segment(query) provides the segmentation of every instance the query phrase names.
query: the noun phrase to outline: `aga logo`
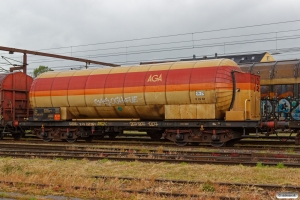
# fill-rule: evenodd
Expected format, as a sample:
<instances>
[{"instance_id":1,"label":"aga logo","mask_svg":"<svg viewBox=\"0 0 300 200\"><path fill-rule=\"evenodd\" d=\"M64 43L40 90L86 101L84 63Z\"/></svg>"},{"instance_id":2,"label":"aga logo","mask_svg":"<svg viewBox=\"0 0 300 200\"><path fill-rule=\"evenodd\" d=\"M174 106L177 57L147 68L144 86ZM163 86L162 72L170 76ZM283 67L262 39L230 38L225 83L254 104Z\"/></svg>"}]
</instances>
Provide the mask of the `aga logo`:
<instances>
[{"instance_id":1,"label":"aga logo","mask_svg":"<svg viewBox=\"0 0 300 200\"><path fill-rule=\"evenodd\" d=\"M158 75L150 75L147 81L148 82L155 82L162 81L162 74Z\"/></svg>"}]
</instances>

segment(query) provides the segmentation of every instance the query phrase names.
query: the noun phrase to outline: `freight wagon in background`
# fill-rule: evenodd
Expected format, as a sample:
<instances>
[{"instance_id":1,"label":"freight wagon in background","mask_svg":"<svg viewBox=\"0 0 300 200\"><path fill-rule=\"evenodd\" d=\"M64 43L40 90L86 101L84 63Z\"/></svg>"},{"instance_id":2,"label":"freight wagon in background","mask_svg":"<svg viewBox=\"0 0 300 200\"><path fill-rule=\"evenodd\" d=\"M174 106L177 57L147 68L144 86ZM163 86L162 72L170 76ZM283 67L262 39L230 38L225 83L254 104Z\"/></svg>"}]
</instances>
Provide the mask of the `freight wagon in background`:
<instances>
[{"instance_id":1,"label":"freight wagon in background","mask_svg":"<svg viewBox=\"0 0 300 200\"><path fill-rule=\"evenodd\" d=\"M2 139L5 133L9 133L16 139L20 139L21 135L20 128L18 128L18 122L24 121L24 120L29 118L32 114L29 104L29 91L33 80L32 77L20 72L16 72L14 73L6 73L0 74L0 118L1 122L0 127L0 139Z\"/></svg>"},{"instance_id":2,"label":"freight wagon in background","mask_svg":"<svg viewBox=\"0 0 300 200\"><path fill-rule=\"evenodd\" d=\"M300 86L299 88L300 80L300 60L289 60L287 61L277 61L265 63L243 63L239 65L243 71L259 75L261 80L261 109L262 119L265 121L275 120L286 121L296 121L300 120Z\"/></svg>"}]
</instances>

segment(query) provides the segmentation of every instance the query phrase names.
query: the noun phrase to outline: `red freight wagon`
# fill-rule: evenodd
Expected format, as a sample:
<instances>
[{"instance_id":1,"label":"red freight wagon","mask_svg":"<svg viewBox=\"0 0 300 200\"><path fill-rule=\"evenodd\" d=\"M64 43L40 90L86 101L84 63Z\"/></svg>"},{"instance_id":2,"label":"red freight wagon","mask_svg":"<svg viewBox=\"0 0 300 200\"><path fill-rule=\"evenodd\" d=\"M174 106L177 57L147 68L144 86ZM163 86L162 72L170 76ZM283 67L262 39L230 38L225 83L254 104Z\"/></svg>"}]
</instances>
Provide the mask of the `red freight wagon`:
<instances>
[{"instance_id":1,"label":"red freight wagon","mask_svg":"<svg viewBox=\"0 0 300 200\"><path fill-rule=\"evenodd\" d=\"M30 107L29 102L29 98L28 98L30 87L33 81L33 78L23 73L19 72L14 73L0 74L0 117L1 122L0 127L0 140L4 135L6 133L11 133L14 138L17 139L22 135L22 131L16 128L19 121L23 121L29 117Z\"/></svg>"}]
</instances>

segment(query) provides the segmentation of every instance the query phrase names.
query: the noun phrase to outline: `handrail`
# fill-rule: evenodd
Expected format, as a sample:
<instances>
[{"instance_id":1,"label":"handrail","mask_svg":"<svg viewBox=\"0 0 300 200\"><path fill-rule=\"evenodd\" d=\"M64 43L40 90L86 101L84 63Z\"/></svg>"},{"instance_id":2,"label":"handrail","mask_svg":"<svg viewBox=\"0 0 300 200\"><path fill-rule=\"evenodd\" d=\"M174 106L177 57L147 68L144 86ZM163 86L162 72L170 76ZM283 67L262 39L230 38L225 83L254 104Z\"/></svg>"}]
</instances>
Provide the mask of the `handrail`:
<instances>
[{"instance_id":1,"label":"handrail","mask_svg":"<svg viewBox=\"0 0 300 200\"><path fill-rule=\"evenodd\" d=\"M245 99L245 104L244 113L245 121L247 117L247 101L250 101L250 99Z\"/></svg>"}]
</instances>

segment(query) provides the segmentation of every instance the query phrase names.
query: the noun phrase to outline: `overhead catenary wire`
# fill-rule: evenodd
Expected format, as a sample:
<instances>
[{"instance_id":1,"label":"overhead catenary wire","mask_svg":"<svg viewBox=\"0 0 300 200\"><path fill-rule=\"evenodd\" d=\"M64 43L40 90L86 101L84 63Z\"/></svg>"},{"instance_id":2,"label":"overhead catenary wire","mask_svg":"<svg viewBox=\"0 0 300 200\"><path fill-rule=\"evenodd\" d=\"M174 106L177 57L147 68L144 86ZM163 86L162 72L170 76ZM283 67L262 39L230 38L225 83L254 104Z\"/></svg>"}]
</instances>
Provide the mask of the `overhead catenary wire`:
<instances>
[{"instance_id":1,"label":"overhead catenary wire","mask_svg":"<svg viewBox=\"0 0 300 200\"><path fill-rule=\"evenodd\" d=\"M132 39L123 40L119 40L107 42L97 43L88 44L80 45L74 45L66 47L62 47L45 49L39 49L42 50L51 50L55 49L68 48L73 47L71 48L78 47L89 46L93 45L106 44L118 43L123 42L127 42L141 40L155 39L159 38L172 37L176 36L187 35L196 34L213 32L220 31L233 30L246 28L250 28L264 26L280 24L298 22L300 22L300 18L299 20L294 20L278 22L268 23L253 25L243 26L227 28L217 29L203 31L184 33L178 34L174 34L158 36L149 37Z\"/></svg>"},{"instance_id":2,"label":"overhead catenary wire","mask_svg":"<svg viewBox=\"0 0 300 200\"><path fill-rule=\"evenodd\" d=\"M202 44L205 45L214 45L218 46L229 45L243 44L248 43L262 42L273 41L279 41L291 39L295 39L300 38L300 35L291 35L293 36L276 37L278 38L272 37L264 38L249 40L236 41L226 42L222 42L210 44ZM89 57L94 58L93 56L99 56L99 57L124 55L124 54L129 55L134 51L126 51L124 52L120 52L108 54L103 54L88 55ZM30 62L43 61L48 61L46 60L42 60L38 59L40 60L33 60ZM80 52L88 52L86 51L77 51ZM193 40L196 41L202 41L200 40ZM192 42L190 41L183 41L186 42ZM164 43L167 44L173 44L171 43ZM100 49L103 50L109 50L107 49ZM118 53L123 53L121 54L116 54ZM181 42L177 42L175 43L179 43ZM143 46L145 45L141 45L139 46ZM147 45L145 46L149 46L151 45ZM230 36L233 37L235 36ZM115 48L110 48L113 49ZM75 53L74 51L73 53ZM134 53L136 53L135 51ZM141 51L142 53L142 50ZM117 55L114 55L115 54ZM51 60L52 62L52 59Z\"/></svg>"},{"instance_id":3,"label":"overhead catenary wire","mask_svg":"<svg viewBox=\"0 0 300 200\"><path fill-rule=\"evenodd\" d=\"M141 47L154 46L170 44L174 44L192 42L191 40L184 40L180 41L166 42L149 44L139 45L125 46L109 48L93 49L89 50L77 51L72 51L72 53L81 53L86 52L101 51L114 50L119 49L134 48ZM300 29L291 29L293 30L276 31L278 32L272 31L273 32L255 33L243 35L237 35L220 37L206 38L197 40L193 39L194 42L200 41L215 40L226 39L239 37L254 36L269 34L279 33L288 32L300 31ZM71 52L62 52L59 54L68 54Z\"/></svg>"},{"instance_id":4,"label":"overhead catenary wire","mask_svg":"<svg viewBox=\"0 0 300 200\"><path fill-rule=\"evenodd\" d=\"M182 41L178 41L159 43L149 44L143 45L123 46L119 47L107 48L96 49L80 51L72 51L72 53L79 53L97 51L103 51L119 49L132 48L142 47L153 46L163 45L170 44L186 43L190 43L192 41L190 40L184 40ZM300 29L293 29L289 30L277 31L258 33L254 34L238 35L229 36L221 37L216 37L197 40L193 40L193 42L205 41L210 40L216 40L232 38L241 37L251 36L255 36L267 34L271 34L277 33L290 32L299 31ZM272 38L276 38L276 40L283 40L280 38L284 38L291 39L287 37L291 37L292 36L277 37L277 34L276 35L276 37L272 37ZM230 45L231 40L230 42L219 42L226 45ZM58 53L62 55L64 54L68 54L71 52L61 52L63 53ZM32 62L39 61L43 61L40 59L38 60L32 60ZM129 52L126 52L127 56ZM263 40L261 39L255 39L258 40ZM93 55L88 55L91 56L95 56Z\"/></svg>"},{"instance_id":5,"label":"overhead catenary wire","mask_svg":"<svg viewBox=\"0 0 300 200\"><path fill-rule=\"evenodd\" d=\"M233 52L229 54L224 54L220 53L219 56L227 56L239 54L251 54L265 52L274 52L282 54L292 52L298 52L300 51L300 47L294 47L290 48L274 49L265 49L254 51L247 51ZM183 56L181 57L173 57L154 59L156 60L152 59L144 60L146 59L140 60L130 60L126 62L116 62L116 64L125 65L135 65L141 62L146 62L165 61L171 61L183 59L188 59L193 57L189 56ZM65 67L76 68L77 66L79 67L83 67L83 65L62 65L64 66L59 66L51 67L51 68L59 70L60 69L64 70L67 68ZM197 58L200 58L204 56L213 57L216 55L212 54L210 55L196 55ZM90 65L89 68L96 68L94 67L100 68L100 66L98 65Z\"/></svg>"},{"instance_id":6,"label":"overhead catenary wire","mask_svg":"<svg viewBox=\"0 0 300 200\"><path fill-rule=\"evenodd\" d=\"M144 40L160 38L173 37L183 35L196 34L213 32L218 31L234 30L238 29L255 27L273 25L278 24L299 22L300 20L292 20L290 21L278 22L261 24L255 25L227 28L210 30L194 32L178 34L166 35L150 37L124 40L119 40L107 42L89 44L79 45L74 45L66 47L53 48L45 49L40 50L49 50L66 48L70 48L96 45L101 44L111 44L121 42L125 42L139 40ZM117 53L89 55L81 55L84 56L89 56L89 58L106 57L125 55L134 55L144 53L148 53L170 51L176 51L188 49L191 49L191 46L185 46L181 47L173 47L169 48L155 49L135 51L117 52ZM297 31L300 29L294 29L292 30L274 31L266 33L259 33L243 35L234 36L216 37L197 40L200 41L205 41L215 39L215 40L222 39L237 37L255 36L264 34L273 33L277 33ZM202 46L197 45L196 48L215 47L226 45L235 45L232 40L229 42L224 42L209 44L202 44ZM139 45L131 45L132 48L145 46L149 46L180 43L180 41L176 42L162 43L153 44ZM32 64L43 62L49 62L64 61L62 60L52 60L45 61L47 60L36 60L29 63ZM233 41L239 44L245 44L244 41ZM77 51L79 52L98 51L97 50ZM291 36L283 36L287 39L291 39ZM115 49L117 48L107 48L105 49L99 49L102 50ZM191 39L186 41L182 41L181 43L186 42L191 42ZM119 48L129 48L124 46L122 47L116 47ZM281 38L278 36L276 41ZM76 51L72 51L72 53L76 53ZM193 42L198 41L193 39ZM275 41L275 40L270 39L271 41ZM259 39L256 39L258 43ZM259 42L264 42L263 40ZM203 45L208 45L204 47ZM248 39L248 43L250 43L249 41ZM256 41L251 40L254 42Z\"/></svg>"},{"instance_id":7,"label":"overhead catenary wire","mask_svg":"<svg viewBox=\"0 0 300 200\"><path fill-rule=\"evenodd\" d=\"M300 20L289 20L291 21L276 22L272 23L268 23L253 25L236 27L219 29L209 30L203 31L193 32L178 34L174 34L159 36L150 37L142 38L131 39L125 40L119 40L107 42L87 44L81 45L74 45L65 47L61 47L44 49L36 50L38 51L47 50L51 50L56 49L80 47L87 46L103 44L108 44L115 43L132 41L139 40L155 39L157 38L172 37L176 36L185 35L196 34L213 32L220 31L231 30L247 28L264 26L280 24L287 23L300 22ZM300 29L293 29L295 30L277 31L276 32L274 31L268 33L278 33L283 32L296 31ZM249 34L251 35L268 34L266 33L260 33L258 34ZM239 37L237 36L228 36L231 37ZM213 39L218 39L216 38L210 38ZM127 48L125 47L119 47L122 48ZM222 37L225 38L227 37ZM76 52L71 52L74 53Z\"/></svg>"},{"instance_id":8,"label":"overhead catenary wire","mask_svg":"<svg viewBox=\"0 0 300 200\"><path fill-rule=\"evenodd\" d=\"M196 45L192 46L188 45L188 46L175 47L167 48L153 49L136 51L118 52L117 53L103 54L89 55L89 58L97 58L101 57L101 58L105 57L118 56L128 55L139 54L149 53L170 51L183 50L191 49L196 48L215 47L219 46L230 45L244 44L262 42L266 42L275 41L279 40L279 41L292 39L296 39L300 38L300 35L295 35L295 37L290 36L286 37L276 38L278 39L270 38L265 38L261 39L237 41L227 42L223 42L208 44ZM35 60L31 61L31 64L35 63L46 62L51 62L62 61L60 60L55 60L49 59L51 60Z\"/></svg>"}]
</instances>

